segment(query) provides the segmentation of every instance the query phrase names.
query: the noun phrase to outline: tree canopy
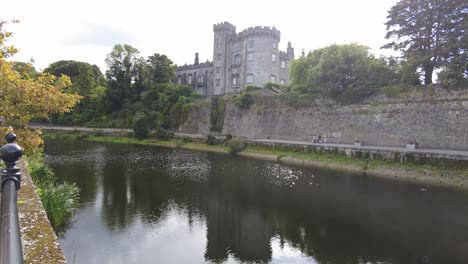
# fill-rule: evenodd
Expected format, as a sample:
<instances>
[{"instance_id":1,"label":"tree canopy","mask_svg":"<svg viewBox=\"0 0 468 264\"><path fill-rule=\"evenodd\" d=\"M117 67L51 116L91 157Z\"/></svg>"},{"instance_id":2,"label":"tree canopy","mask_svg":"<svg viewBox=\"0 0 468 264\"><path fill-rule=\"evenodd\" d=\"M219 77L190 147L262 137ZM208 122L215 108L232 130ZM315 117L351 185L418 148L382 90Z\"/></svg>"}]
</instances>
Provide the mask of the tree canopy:
<instances>
[{"instance_id":1,"label":"tree canopy","mask_svg":"<svg viewBox=\"0 0 468 264\"><path fill-rule=\"evenodd\" d=\"M331 45L327 47L315 50L307 55L296 60L291 65L292 90L308 93L318 93L328 95L336 99L345 98L352 100L356 99L360 99L373 93L376 88L392 84L395 81L397 73L388 66L386 60L376 58L368 52L368 47L356 44L348 44L344 45Z\"/></svg>"},{"instance_id":2,"label":"tree canopy","mask_svg":"<svg viewBox=\"0 0 468 264\"><path fill-rule=\"evenodd\" d=\"M14 55L18 51L12 46L7 46L6 41L12 34L4 30L5 21L0 21L0 117L4 118L5 124L13 128L18 136L18 141L27 153L35 152L39 147L42 142L39 136L39 132L27 129L28 123L32 118L48 117L50 114L71 111L73 107L79 100L81 96L74 94L66 94L62 91L71 85L70 79L65 76L58 78L52 75L47 74L43 74L33 79L25 72L19 72L14 69L14 63L7 61L6 58ZM1 130L3 134L8 130L3 127Z\"/></svg>"},{"instance_id":3,"label":"tree canopy","mask_svg":"<svg viewBox=\"0 0 468 264\"><path fill-rule=\"evenodd\" d=\"M434 70L441 67L451 71L455 75L446 77L463 78L467 78L467 62L468 42L466 29L468 28L468 3L464 0L400 0L388 13L386 25L387 29L386 38L394 40L382 48L393 48L394 50L401 51L405 60L409 63L420 69L423 75L425 84L431 84Z\"/></svg>"}]
</instances>

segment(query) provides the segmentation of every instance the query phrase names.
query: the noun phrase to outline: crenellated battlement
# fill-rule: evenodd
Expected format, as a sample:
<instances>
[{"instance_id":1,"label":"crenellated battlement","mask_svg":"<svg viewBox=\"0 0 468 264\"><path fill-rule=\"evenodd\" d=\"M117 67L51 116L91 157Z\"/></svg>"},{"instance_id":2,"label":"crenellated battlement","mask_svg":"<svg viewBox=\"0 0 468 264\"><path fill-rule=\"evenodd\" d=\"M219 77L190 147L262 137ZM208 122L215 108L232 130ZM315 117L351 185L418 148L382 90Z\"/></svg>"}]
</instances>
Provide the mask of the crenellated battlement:
<instances>
[{"instance_id":1,"label":"crenellated battlement","mask_svg":"<svg viewBox=\"0 0 468 264\"><path fill-rule=\"evenodd\" d=\"M213 31L216 32L225 32L236 33L236 27L228 22L222 22L213 25Z\"/></svg>"},{"instance_id":2,"label":"crenellated battlement","mask_svg":"<svg viewBox=\"0 0 468 264\"><path fill-rule=\"evenodd\" d=\"M187 65L187 64L180 66L176 66L176 71L180 71L187 70L203 68L209 67L213 67L213 63L209 61L205 61L207 62L197 64L193 64Z\"/></svg>"},{"instance_id":3,"label":"crenellated battlement","mask_svg":"<svg viewBox=\"0 0 468 264\"><path fill-rule=\"evenodd\" d=\"M279 58L288 59L289 58L286 52L282 51L280 51L279 54Z\"/></svg>"},{"instance_id":4,"label":"crenellated battlement","mask_svg":"<svg viewBox=\"0 0 468 264\"><path fill-rule=\"evenodd\" d=\"M266 26L262 27L263 26L257 26L255 27L250 27L244 30L238 34L238 38L243 39L247 38L264 37L272 38L278 41L280 40L280 38L281 34L279 30L274 27L270 27Z\"/></svg>"}]
</instances>

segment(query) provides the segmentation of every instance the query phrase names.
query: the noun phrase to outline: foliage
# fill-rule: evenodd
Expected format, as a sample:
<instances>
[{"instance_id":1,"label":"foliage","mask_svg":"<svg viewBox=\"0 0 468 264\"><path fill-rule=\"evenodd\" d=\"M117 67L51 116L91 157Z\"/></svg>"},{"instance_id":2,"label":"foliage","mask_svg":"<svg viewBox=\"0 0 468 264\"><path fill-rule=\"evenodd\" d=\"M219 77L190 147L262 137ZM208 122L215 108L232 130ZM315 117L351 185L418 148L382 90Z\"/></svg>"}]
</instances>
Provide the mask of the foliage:
<instances>
[{"instance_id":1,"label":"foliage","mask_svg":"<svg viewBox=\"0 0 468 264\"><path fill-rule=\"evenodd\" d=\"M207 135L206 144L209 145L215 145L217 144L217 140L216 137L210 134Z\"/></svg>"},{"instance_id":2,"label":"foliage","mask_svg":"<svg viewBox=\"0 0 468 264\"><path fill-rule=\"evenodd\" d=\"M248 92L252 91L264 89L261 87L259 87L250 85L246 87L245 91Z\"/></svg>"},{"instance_id":3,"label":"foliage","mask_svg":"<svg viewBox=\"0 0 468 264\"><path fill-rule=\"evenodd\" d=\"M175 77L175 66L172 61L165 55L163 55L156 53L150 56L149 56L147 60L148 76L147 75L148 81L152 84L159 84L168 83L172 81Z\"/></svg>"},{"instance_id":4,"label":"foliage","mask_svg":"<svg viewBox=\"0 0 468 264\"><path fill-rule=\"evenodd\" d=\"M78 204L80 189L75 184L71 184L66 182L62 183L57 183L57 179L54 174L47 165L44 164L43 158L39 155L33 155L26 158L30 175L38 189L38 193L44 207L49 220L53 226L58 227L66 223L70 218Z\"/></svg>"},{"instance_id":5,"label":"foliage","mask_svg":"<svg viewBox=\"0 0 468 264\"><path fill-rule=\"evenodd\" d=\"M269 82L264 84L264 88L270 89L275 88L277 89L280 88L280 84L276 83Z\"/></svg>"},{"instance_id":6,"label":"foliage","mask_svg":"<svg viewBox=\"0 0 468 264\"><path fill-rule=\"evenodd\" d=\"M135 138L142 139L147 138L151 128L151 123L148 117L142 113L139 112L134 116L133 127L134 134Z\"/></svg>"},{"instance_id":7,"label":"foliage","mask_svg":"<svg viewBox=\"0 0 468 264\"><path fill-rule=\"evenodd\" d=\"M14 129L18 137L18 144L22 145L26 154L36 152L42 142L39 131L28 131L27 126L29 121L34 118L46 118L51 114L71 111L74 105L78 103L80 96L75 94L65 94L64 90L71 85L70 79L65 76L58 78L55 76L47 74L43 74L37 77L37 79L32 79L27 72L19 72L14 70L14 64L4 59L13 55L17 50L11 46L6 46L5 42L11 33L2 29L6 22L0 20L0 116L5 119L4 123Z\"/></svg>"},{"instance_id":8,"label":"foliage","mask_svg":"<svg viewBox=\"0 0 468 264\"><path fill-rule=\"evenodd\" d=\"M442 66L447 68L451 64L452 70L457 73L465 73L463 74L455 74L454 79L467 78L467 56L468 48L466 44L468 40L466 29L468 28L466 17L468 14L468 7L465 0L442 0L438 1L416 0L400 0L388 13L386 25L387 29L386 39L395 39L382 48L392 48L398 51L402 51L404 59L417 67L424 73L424 84L431 84L434 69Z\"/></svg>"},{"instance_id":9,"label":"foliage","mask_svg":"<svg viewBox=\"0 0 468 264\"><path fill-rule=\"evenodd\" d=\"M79 193L79 188L75 184L65 183L57 184L48 183L39 188L39 195L48 217L52 225L59 226L65 223L69 219L73 212L77 208Z\"/></svg>"},{"instance_id":10,"label":"foliage","mask_svg":"<svg viewBox=\"0 0 468 264\"><path fill-rule=\"evenodd\" d=\"M106 81L98 66L83 62L67 60L62 60L50 64L44 71L45 73L49 73L58 77L65 75L71 78L72 84L66 91L68 93L75 93L83 96L83 98L72 113L62 114L54 117L54 122L62 124L83 124L87 121L97 117L101 113L105 111L105 105L104 98L106 91Z\"/></svg>"},{"instance_id":11,"label":"foliage","mask_svg":"<svg viewBox=\"0 0 468 264\"><path fill-rule=\"evenodd\" d=\"M223 128L224 123L225 103L224 98L220 97L212 97L211 99L210 120L211 125L210 130L212 132L216 132L221 133Z\"/></svg>"},{"instance_id":12,"label":"foliage","mask_svg":"<svg viewBox=\"0 0 468 264\"><path fill-rule=\"evenodd\" d=\"M311 105L315 99L315 95L313 94L304 93L296 91L292 91L294 92L291 92L280 94L280 99L285 102L290 106L299 108L300 107L306 107Z\"/></svg>"},{"instance_id":13,"label":"foliage","mask_svg":"<svg viewBox=\"0 0 468 264\"><path fill-rule=\"evenodd\" d=\"M139 55L139 51L130 45L126 44L123 45L119 44L114 46L111 52L107 56L106 61L108 68L106 72L106 77L108 81L107 98L110 104L110 108L109 111L118 111L128 107L138 99L140 94L143 90L143 86L144 78L143 74L144 64L144 60Z\"/></svg>"},{"instance_id":14,"label":"foliage","mask_svg":"<svg viewBox=\"0 0 468 264\"><path fill-rule=\"evenodd\" d=\"M238 138L234 138L230 140L229 140L227 144L229 154L236 154L242 151L247 147L246 142L244 139Z\"/></svg>"},{"instance_id":15,"label":"foliage","mask_svg":"<svg viewBox=\"0 0 468 264\"><path fill-rule=\"evenodd\" d=\"M248 92L242 91L242 92L235 96L234 98L234 102L239 108L246 109L250 108L250 107L254 102L254 100L252 94Z\"/></svg>"},{"instance_id":16,"label":"foliage","mask_svg":"<svg viewBox=\"0 0 468 264\"><path fill-rule=\"evenodd\" d=\"M297 60L293 61L291 68L292 90L303 93L316 94L325 94L335 99L347 102L353 102L361 100L377 91L377 88L393 84L397 78L397 74L387 63L386 59L377 59L368 52L368 47L356 44L348 44L346 45L333 45L313 51L306 56L302 57Z\"/></svg>"}]
</instances>

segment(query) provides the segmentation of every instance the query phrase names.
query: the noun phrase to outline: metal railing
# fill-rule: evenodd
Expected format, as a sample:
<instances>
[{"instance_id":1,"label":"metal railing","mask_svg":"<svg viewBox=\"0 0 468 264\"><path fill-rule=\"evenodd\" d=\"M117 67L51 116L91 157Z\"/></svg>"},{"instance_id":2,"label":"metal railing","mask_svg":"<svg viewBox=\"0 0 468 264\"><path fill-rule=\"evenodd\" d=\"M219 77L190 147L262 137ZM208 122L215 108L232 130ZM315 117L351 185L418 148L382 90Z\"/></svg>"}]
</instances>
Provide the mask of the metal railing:
<instances>
[{"instance_id":1,"label":"metal railing","mask_svg":"<svg viewBox=\"0 0 468 264\"><path fill-rule=\"evenodd\" d=\"M20 169L16 165L22 154L22 149L14 142L16 139L16 135L10 132L5 138L8 143L4 145L0 148L0 158L4 161L6 168L1 170L1 189L0 222L0 264L14 264L23 263L22 249L17 204L17 191L19 190L21 182L21 176Z\"/></svg>"}]
</instances>

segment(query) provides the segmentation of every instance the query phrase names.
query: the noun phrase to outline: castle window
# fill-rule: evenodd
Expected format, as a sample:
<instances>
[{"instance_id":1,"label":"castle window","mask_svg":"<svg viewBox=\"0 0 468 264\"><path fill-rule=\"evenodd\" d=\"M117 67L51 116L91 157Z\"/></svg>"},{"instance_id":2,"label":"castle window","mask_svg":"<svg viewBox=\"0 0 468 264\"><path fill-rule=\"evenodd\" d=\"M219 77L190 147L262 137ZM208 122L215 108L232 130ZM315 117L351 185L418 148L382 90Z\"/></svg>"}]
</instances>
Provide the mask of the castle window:
<instances>
[{"instance_id":1,"label":"castle window","mask_svg":"<svg viewBox=\"0 0 468 264\"><path fill-rule=\"evenodd\" d=\"M276 54L272 54L272 62L276 62Z\"/></svg>"},{"instance_id":2,"label":"castle window","mask_svg":"<svg viewBox=\"0 0 468 264\"><path fill-rule=\"evenodd\" d=\"M217 56L217 60L220 61L221 61L221 53L218 53Z\"/></svg>"},{"instance_id":3,"label":"castle window","mask_svg":"<svg viewBox=\"0 0 468 264\"><path fill-rule=\"evenodd\" d=\"M254 53L253 52L249 52L247 55L247 60L249 61L253 61L254 59Z\"/></svg>"},{"instance_id":4,"label":"castle window","mask_svg":"<svg viewBox=\"0 0 468 264\"><path fill-rule=\"evenodd\" d=\"M284 85L285 84L285 80L283 79L281 79L280 82L281 85Z\"/></svg>"},{"instance_id":5,"label":"castle window","mask_svg":"<svg viewBox=\"0 0 468 264\"><path fill-rule=\"evenodd\" d=\"M232 78L232 86L235 87L239 87L239 76L237 75L233 75Z\"/></svg>"},{"instance_id":6,"label":"castle window","mask_svg":"<svg viewBox=\"0 0 468 264\"><path fill-rule=\"evenodd\" d=\"M253 74L249 74L248 76L247 74L246 82L250 84L254 82L254 75Z\"/></svg>"},{"instance_id":7,"label":"castle window","mask_svg":"<svg viewBox=\"0 0 468 264\"><path fill-rule=\"evenodd\" d=\"M277 47L277 43L275 42L274 41L272 47L273 45L273 49L276 49Z\"/></svg>"},{"instance_id":8,"label":"castle window","mask_svg":"<svg viewBox=\"0 0 468 264\"><path fill-rule=\"evenodd\" d=\"M198 82L199 84L203 84L204 82L204 75L202 74L201 73L198 77Z\"/></svg>"},{"instance_id":9,"label":"castle window","mask_svg":"<svg viewBox=\"0 0 468 264\"><path fill-rule=\"evenodd\" d=\"M218 86L219 88L220 84L220 79L216 79L216 83L215 81L216 86Z\"/></svg>"},{"instance_id":10,"label":"castle window","mask_svg":"<svg viewBox=\"0 0 468 264\"><path fill-rule=\"evenodd\" d=\"M250 49L254 48L254 40L249 40L248 43L248 48Z\"/></svg>"},{"instance_id":11,"label":"castle window","mask_svg":"<svg viewBox=\"0 0 468 264\"><path fill-rule=\"evenodd\" d=\"M216 67L216 74L220 74L220 67Z\"/></svg>"},{"instance_id":12,"label":"castle window","mask_svg":"<svg viewBox=\"0 0 468 264\"><path fill-rule=\"evenodd\" d=\"M281 68L284 69L286 68L286 61L282 60L281 63Z\"/></svg>"},{"instance_id":13,"label":"castle window","mask_svg":"<svg viewBox=\"0 0 468 264\"><path fill-rule=\"evenodd\" d=\"M192 83L192 75L190 75L192 74L188 75L187 84L191 85Z\"/></svg>"},{"instance_id":14,"label":"castle window","mask_svg":"<svg viewBox=\"0 0 468 264\"><path fill-rule=\"evenodd\" d=\"M240 54L236 54L234 57L234 64L240 64L241 62L241 55Z\"/></svg>"},{"instance_id":15,"label":"castle window","mask_svg":"<svg viewBox=\"0 0 468 264\"><path fill-rule=\"evenodd\" d=\"M177 84L180 85L182 84L182 79L180 75L177 77Z\"/></svg>"},{"instance_id":16,"label":"castle window","mask_svg":"<svg viewBox=\"0 0 468 264\"><path fill-rule=\"evenodd\" d=\"M275 75L271 75L270 77L270 81L274 83L276 82L276 76Z\"/></svg>"}]
</instances>

